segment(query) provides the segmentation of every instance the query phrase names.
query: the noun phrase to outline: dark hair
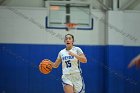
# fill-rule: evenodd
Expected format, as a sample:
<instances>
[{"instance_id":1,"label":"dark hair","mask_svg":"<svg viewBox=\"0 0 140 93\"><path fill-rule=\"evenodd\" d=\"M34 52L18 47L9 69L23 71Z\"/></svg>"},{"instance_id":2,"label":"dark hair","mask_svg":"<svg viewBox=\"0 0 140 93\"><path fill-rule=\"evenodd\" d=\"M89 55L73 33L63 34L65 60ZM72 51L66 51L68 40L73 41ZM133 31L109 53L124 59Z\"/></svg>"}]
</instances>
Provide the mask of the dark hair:
<instances>
[{"instance_id":1,"label":"dark hair","mask_svg":"<svg viewBox=\"0 0 140 93\"><path fill-rule=\"evenodd\" d=\"M70 35L72 38L74 43L74 36L71 34L66 34L65 37L66 39L66 36Z\"/></svg>"}]
</instances>

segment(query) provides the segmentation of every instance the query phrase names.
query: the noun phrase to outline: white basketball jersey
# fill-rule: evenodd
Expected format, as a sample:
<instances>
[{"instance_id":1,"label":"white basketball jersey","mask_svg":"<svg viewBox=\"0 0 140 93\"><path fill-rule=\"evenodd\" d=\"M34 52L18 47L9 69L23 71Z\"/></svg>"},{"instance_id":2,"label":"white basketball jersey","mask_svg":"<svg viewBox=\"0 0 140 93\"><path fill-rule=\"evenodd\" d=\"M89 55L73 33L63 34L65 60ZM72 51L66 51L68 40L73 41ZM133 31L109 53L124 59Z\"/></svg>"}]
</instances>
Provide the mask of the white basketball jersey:
<instances>
[{"instance_id":1,"label":"white basketball jersey","mask_svg":"<svg viewBox=\"0 0 140 93\"><path fill-rule=\"evenodd\" d=\"M80 64L79 60L73 56L69 55L69 51L73 52L74 53L79 55L84 53L83 52L79 47L77 47L73 46L71 50L66 50L66 48L60 51L58 55L59 56L57 57L62 59L62 70L63 74L70 74L78 72L81 73Z\"/></svg>"}]
</instances>

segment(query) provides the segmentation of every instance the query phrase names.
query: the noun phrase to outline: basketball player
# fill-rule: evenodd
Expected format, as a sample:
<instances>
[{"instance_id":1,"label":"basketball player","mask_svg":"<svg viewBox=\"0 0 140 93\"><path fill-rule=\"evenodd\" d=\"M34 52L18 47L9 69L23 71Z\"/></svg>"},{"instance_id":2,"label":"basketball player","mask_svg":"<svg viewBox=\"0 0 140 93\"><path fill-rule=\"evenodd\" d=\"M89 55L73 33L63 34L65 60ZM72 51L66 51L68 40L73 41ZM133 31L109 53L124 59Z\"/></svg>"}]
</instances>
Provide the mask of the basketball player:
<instances>
[{"instance_id":1,"label":"basketball player","mask_svg":"<svg viewBox=\"0 0 140 93\"><path fill-rule=\"evenodd\" d=\"M85 63L87 62L87 60L83 52L80 48L73 45L74 41L74 36L72 34L69 34L65 35L65 37L64 41L66 45L66 48L61 50L59 53L57 58L55 62L53 63L52 64L53 68L57 68L60 64L62 61L62 69L63 73L62 78L62 82L64 90L65 93L85 93L85 88L82 76L81 75L80 62Z\"/></svg>"},{"instance_id":2,"label":"basketball player","mask_svg":"<svg viewBox=\"0 0 140 93\"><path fill-rule=\"evenodd\" d=\"M138 67L140 67L140 54L137 56L129 63L128 68L129 68L135 65Z\"/></svg>"}]
</instances>

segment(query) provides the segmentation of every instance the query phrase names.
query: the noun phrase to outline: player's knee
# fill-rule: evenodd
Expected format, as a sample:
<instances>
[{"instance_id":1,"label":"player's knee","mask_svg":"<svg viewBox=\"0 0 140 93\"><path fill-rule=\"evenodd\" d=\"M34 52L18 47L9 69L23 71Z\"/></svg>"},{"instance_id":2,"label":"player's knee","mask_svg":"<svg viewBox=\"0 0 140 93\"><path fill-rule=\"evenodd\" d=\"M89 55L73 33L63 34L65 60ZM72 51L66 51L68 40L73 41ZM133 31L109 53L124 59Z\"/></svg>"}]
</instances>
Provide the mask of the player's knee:
<instances>
[{"instance_id":1,"label":"player's knee","mask_svg":"<svg viewBox=\"0 0 140 93\"><path fill-rule=\"evenodd\" d=\"M64 92L67 93L74 93L73 86L69 85L65 85L64 88Z\"/></svg>"}]
</instances>

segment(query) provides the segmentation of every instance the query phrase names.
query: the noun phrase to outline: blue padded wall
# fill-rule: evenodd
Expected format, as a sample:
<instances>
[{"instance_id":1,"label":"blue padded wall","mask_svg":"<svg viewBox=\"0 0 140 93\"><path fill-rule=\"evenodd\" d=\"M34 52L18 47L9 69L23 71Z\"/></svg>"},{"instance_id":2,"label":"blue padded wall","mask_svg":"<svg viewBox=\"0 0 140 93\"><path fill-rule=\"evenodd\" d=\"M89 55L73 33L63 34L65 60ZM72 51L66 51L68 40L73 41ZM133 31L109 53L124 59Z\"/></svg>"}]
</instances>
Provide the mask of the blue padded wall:
<instances>
[{"instance_id":1,"label":"blue padded wall","mask_svg":"<svg viewBox=\"0 0 140 93\"><path fill-rule=\"evenodd\" d=\"M41 74L38 69L38 65L41 60L45 58L48 58L55 62L55 60L59 51L66 47L63 45L51 45L45 44L47 45L29 44L0 44L0 92L11 93L63 93L63 90L61 82L61 66L57 69L53 69L53 70L50 74L46 75ZM134 68L128 69L127 66L131 59L135 56L140 53L140 48L138 47L121 46L117 45L113 46L114 45L105 46L95 45L93 46L83 45L78 46L81 47L87 57L88 61L88 63L84 64L81 63L81 67L83 72L83 76L86 86L86 93L139 93L140 91L139 86L140 88L139 80L140 82L140 74L139 70Z\"/></svg>"}]
</instances>

